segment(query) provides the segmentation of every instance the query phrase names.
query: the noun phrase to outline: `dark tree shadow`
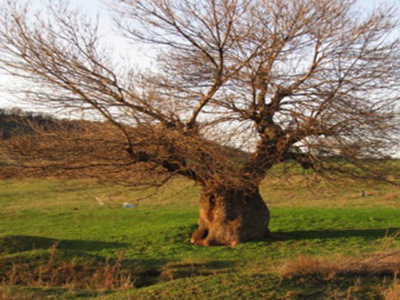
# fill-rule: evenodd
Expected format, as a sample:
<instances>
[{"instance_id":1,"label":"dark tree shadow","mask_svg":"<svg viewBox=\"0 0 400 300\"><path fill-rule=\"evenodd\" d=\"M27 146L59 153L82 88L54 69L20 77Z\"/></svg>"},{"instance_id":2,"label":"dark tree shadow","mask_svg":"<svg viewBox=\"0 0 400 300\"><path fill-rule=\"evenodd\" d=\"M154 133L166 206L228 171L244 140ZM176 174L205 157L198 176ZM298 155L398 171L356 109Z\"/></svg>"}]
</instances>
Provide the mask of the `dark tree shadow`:
<instances>
[{"instance_id":1,"label":"dark tree shadow","mask_svg":"<svg viewBox=\"0 0 400 300\"><path fill-rule=\"evenodd\" d=\"M28 263L30 269L34 270L42 265L46 265L52 256L52 248L56 249L55 255L60 263L71 261L78 257L77 263L82 264L82 269L87 270L89 277L92 276L90 272L99 268L104 268L105 265L118 265L133 276L136 288L153 285L160 282L195 276L202 276L213 275L219 272L225 272L235 263L230 261L189 262L165 258L157 259L134 259L119 257L108 258L101 255L88 253L91 251L98 251L107 249L111 251L127 249L130 244L124 243L97 241L75 240L61 240L44 237L17 235L11 235L0 238L0 282L4 276L1 267L10 266L15 263L24 265ZM48 250L33 256L29 255L31 250ZM55 288L62 293L65 290ZM17 254L21 255L15 255L7 256L7 254Z\"/></svg>"},{"instance_id":2,"label":"dark tree shadow","mask_svg":"<svg viewBox=\"0 0 400 300\"><path fill-rule=\"evenodd\" d=\"M349 238L354 237L360 237L366 240L376 240L382 238L387 237L393 234L399 230L399 228L387 228L383 229L363 229L329 230L318 230L302 231L280 232L273 232L268 239L273 241L286 240L291 240L298 241L302 240L323 239Z\"/></svg>"},{"instance_id":3,"label":"dark tree shadow","mask_svg":"<svg viewBox=\"0 0 400 300\"><path fill-rule=\"evenodd\" d=\"M0 254L7 254L28 251L40 249L48 249L56 244L57 249L63 250L86 251L96 251L104 249L116 249L125 247L129 244L125 243L110 242L98 241L76 240L60 240L51 238L43 237L32 236L18 235L9 235L11 236L0 237Z\"/></svg>"}]
</instances>

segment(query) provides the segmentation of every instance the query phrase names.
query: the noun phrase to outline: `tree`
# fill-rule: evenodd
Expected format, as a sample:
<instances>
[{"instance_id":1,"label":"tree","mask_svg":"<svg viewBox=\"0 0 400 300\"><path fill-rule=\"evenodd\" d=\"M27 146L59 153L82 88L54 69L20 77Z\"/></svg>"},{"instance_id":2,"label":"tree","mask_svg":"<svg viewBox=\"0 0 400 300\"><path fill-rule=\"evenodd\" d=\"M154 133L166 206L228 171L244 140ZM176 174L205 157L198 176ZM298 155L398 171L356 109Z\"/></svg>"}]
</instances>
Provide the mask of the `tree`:
<instances>
[{"instance_id":1,"label":"tree","mask_svg":"<svg viewBox=\"0 0 400 300\"><path fill-rule=\"evenodd\" d=\"M28 82L14 92L22 92L25 100L65 111L79 111L103 122L81 122L76 126L51 131L37 130L40 134L20 137L2 143L2 159L25 173L39 174L49 172L58 176L90 176L134 184L162 185L174 176L183 176L201 185L199 229L192 235L192 243L204 245L234 245L240 242L261 239L268 235L269 211L259 192L259 186L273 166L287 162L296 162L314 174L326 176L349 176L353 178L388 180L381 166L386 166L379 158L389 155L398 137L397 106L399 98L399 40L395 33L397 27L396 10L391 7L381 7L368 14L357 11L353 0L177 0L112 0L108 8L113 11L117 31L136 45L147 44L157 53L157 70L138 72L125 63L114 62L110 51L102 46L96 24L63 2L50 3L46 14L33 14L30 7L11 0L6 0L1 10L0 66L10 74Z\"/></svg>"}]
</instances>

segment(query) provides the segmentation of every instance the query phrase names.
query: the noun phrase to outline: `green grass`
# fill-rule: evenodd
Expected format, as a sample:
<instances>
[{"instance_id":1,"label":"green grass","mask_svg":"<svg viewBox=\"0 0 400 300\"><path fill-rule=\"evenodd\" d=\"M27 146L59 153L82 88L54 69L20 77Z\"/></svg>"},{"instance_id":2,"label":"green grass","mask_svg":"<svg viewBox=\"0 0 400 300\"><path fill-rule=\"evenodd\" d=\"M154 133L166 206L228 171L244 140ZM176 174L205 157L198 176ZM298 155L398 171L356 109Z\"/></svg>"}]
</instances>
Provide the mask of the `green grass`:
<instances>
[{"instance_id":1,"label":"green grass","mask_svg":"<svg viewBox=\"0 0 400 300\"><path fill-rule=\"evenodd\" d=\"M196 227L199 189L182 180L176 180L156 195L146 198L154 192L134 192L115 187L98 186L88 181L24 180L0 181L0 279L4 280L0 293L6 299L44 299L104 298L115 299L312 299L338 299L351 295L352 299L382 299L383 291L391 284L393 276L338 276L328 279L313 274L284 279L277 270L286 262L301 256L332 258L342 256L358 258L374 253L398 248L400 244L394 233L400 228L400 190L385 186L360 186L353 183L336 186L324 184L314 189L300 188L292 189L293 183L275 180L263 185L261 192L272 210L271 230L282 238L242 244L234 248L190 246L189 242L190 234ZM24 278L15 277L14 283L9 280L13 267L27 273ZM67 282L51 270L73 274L75 281ZM129 273L129 285L124 286L119 275ZM136 203L137 207L129 209L121 207L124 202ZM99 273L109 274L113 280L101 277ZM367 190L367 197L361 197L361 190ZM87 279L86 288L79 276ZM98 198L106 205L99 205ZM72 284L81 281L82 286Z\"/></svg>"}]
</instances>

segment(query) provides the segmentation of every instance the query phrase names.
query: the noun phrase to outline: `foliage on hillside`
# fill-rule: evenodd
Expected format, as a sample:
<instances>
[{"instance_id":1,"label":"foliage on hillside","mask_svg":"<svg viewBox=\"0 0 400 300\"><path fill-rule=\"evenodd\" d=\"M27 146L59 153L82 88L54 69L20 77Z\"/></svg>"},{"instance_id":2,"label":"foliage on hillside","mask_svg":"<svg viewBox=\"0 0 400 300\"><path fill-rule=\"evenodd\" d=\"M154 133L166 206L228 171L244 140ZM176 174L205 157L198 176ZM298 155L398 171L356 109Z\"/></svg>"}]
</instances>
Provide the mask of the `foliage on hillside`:
<instances>
[{"instance_id":1,"label":"foliage on hillside","mask_svg":"<svg viewBox=\"0 0 400 300\"><path fill-rule=\"evenodd\" d=\"M31 134L35 133L35 129L40 128L46 130L50 130L56 128L61 125L72 127L82 121L73 121L64 119L60 121L50 114L43 112L39 112L25 111L16 107L8 109L0 108L0 139L11 139L11 138L26 134Z\"/></svg>"}]
</instances>

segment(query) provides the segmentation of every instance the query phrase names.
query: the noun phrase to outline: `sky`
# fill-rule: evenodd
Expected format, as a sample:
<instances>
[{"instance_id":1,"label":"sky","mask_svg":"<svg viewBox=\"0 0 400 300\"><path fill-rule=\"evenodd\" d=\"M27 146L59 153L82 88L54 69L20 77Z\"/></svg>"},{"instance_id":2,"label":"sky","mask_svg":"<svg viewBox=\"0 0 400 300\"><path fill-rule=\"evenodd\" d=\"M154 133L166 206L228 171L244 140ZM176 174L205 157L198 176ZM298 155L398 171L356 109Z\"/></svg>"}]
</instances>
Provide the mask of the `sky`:
<instances>
[{"instance_id":1,"label":"sky","mask_svg":"<svg viewBox=\"0 0 400 300\"><path fill-rule=\"evenodd\" d=\"M110 40L112 44L118 44L118 51L117 55L129 55L131 62L139 67L146 67L150 66L150 60L143 51L137 51L132 47L126 47L128 46L127 42L116 34L112 29L112 22L105 5L104 0L69 0L70 5L81 9L86 12L90 16L95 16L99 13L100 27L101 32L107 36L107 40ZM20 104L9 94L1 90L1 86L6 84L9 79L5 76L0 74L0 100L0 108L19 106L30 111L30 108ZM358 5L363 9L367 10L367 11L379 6L382 3L388 3L396 5L400 8L400 0L358 0ZM30 0L35 9L40 9L45 1L39 0ZM0 5L3 1L7 0L0 0ZM20 0L24 2L28 0Z\"/></svg>"}]
</instances>

